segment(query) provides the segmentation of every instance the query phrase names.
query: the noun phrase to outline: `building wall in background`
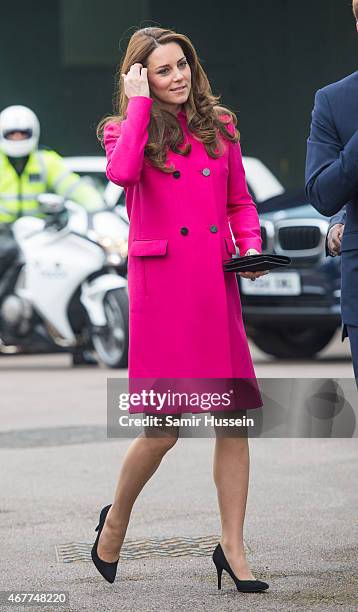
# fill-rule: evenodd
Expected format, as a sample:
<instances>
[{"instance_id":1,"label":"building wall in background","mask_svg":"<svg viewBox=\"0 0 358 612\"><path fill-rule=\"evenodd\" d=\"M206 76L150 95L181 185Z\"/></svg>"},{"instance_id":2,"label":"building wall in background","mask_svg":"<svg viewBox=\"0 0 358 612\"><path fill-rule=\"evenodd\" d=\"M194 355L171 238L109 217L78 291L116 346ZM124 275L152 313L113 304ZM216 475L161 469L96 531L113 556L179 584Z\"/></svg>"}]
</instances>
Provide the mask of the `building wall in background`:
<instances>
[{"instance_id":1,"label":"building wall in background","mask_svg":"<svg viewBox=\"0 0 358 612\"><path fill-rule=\"evenodd\" d=\"M102 151L95 138L95 126L102 116L111 112L115 70L120 58L120 52L135 26L155 24L174 28L187 34L193 41L211 81L214 92L222 94L222 102L230 106L238 115L244 154L260 157L289 188L303 183L305 150L315 89L357 70L357 39L349 2L333 0L259 0L228 0L224 3L209 1L171 3L166 0L75 0L53 0L39 3L34 0L19 0L16 4L2 6L2 32L0 40L0 108L13 104L24 104L33 108L40 118L42 127L42 142L67 155L97 154Z\"/></svg>"}]
</instances>

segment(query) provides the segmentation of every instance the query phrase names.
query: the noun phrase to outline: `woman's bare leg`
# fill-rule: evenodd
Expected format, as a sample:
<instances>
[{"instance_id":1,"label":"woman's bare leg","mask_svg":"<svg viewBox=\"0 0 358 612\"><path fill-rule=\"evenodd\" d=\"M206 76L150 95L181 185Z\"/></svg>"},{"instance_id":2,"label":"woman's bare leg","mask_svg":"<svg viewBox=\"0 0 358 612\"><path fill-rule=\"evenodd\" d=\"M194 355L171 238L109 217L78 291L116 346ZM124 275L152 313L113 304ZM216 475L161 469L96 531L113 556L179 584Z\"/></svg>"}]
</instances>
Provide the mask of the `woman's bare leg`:
<instances>
[{"instance_id":1,"label":"woman's bare leg","mask_svg":"<svg viewBox=\"0 0 358 612\"><path fill-rule=\"evenodd\" d=\"M246 559L244 548L243 530L248 490L249 476L249 448L247 434L243 429L241 434L230 437L220 428L216 428L216 436L213 467L213 475L217 490L219 507L221 516L222 534L220 542L227 560L237 578L244 580L255 580Z\"/></svg>"},{"instance_id":2,"label":"woman's bare leg","mask_svg":"<svg viewBox=\"0 0 358 612\"><path fill-rule=\"evenodd\" d=\"M132 442L127 451L120 470L113 503L108 513L98 544L98 554L101 559L107 562L113 562L118 559L127 529L133 505L141 490L158 468L166 452L173 447L177 440L179 427L171 427L166 429L149 428Z\"/></svg>"}]
</instances>

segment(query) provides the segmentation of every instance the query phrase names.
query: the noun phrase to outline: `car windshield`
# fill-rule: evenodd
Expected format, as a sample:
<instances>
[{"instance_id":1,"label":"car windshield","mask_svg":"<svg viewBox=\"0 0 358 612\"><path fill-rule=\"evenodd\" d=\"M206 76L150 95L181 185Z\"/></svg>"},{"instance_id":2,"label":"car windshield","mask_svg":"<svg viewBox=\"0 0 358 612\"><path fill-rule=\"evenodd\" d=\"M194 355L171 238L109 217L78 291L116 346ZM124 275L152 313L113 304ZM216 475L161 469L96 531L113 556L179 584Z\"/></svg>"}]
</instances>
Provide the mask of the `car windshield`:
<instances>
[{"instance_id":1,"label":"car windshield","mask_svg":"<svg viewBox=\"0 0 358 612\"><path fill-rule=\"evenodd\" d=\"M286 191L281 195L275 196L266 200L257 203L258 212L263 213L274 212L294 208L305 205L309 203L307 197L303 188L299 188L297 189L291 189Z\"/></svg>"}]
</instances>

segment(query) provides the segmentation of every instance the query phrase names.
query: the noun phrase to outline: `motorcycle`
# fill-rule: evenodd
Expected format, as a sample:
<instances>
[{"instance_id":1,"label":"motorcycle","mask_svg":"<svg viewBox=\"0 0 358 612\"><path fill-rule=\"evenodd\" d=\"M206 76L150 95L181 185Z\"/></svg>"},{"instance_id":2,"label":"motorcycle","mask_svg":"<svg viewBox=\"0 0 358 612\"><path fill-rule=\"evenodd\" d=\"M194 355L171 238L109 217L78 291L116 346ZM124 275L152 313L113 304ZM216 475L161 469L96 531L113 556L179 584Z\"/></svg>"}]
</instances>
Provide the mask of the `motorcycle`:
<instances>
[{"instance_id":1,"label":"motorcycle","mask_svg":"<svg viewBox=\"0 0 358 612\"><path fill-rule=\"evenodd\" d=\"M88 235L98 242L106 250L108 264L112 266L120 276L127 277L128 249L129 219L124 205L119 205L107 201L106 207L87 213L88 217ZM82 231L85 231L83 224Z\"/></svg>"},{"instance_id":2,"label":"motorcycle","mask_svg":"<svg viewBox=\"0 0 358 612\"><path fill-rule=\"evenodd\" d=\"M92 223L87 211L75 203L54 194L43 194L38 198L42 218L25 216L13 222L12 231L19 249L19 254L0 279L0 352L5 353L17 352L46 344L60 351L75 351L79 349L94 349L100 361L110 368L125 368L128 362L128 300L127 279L118 273L126 264L125 239L120 238L123 243L123 257L118 253L113 253L109 244L103 246L99 234L100 220L94 221L94 217L103 213L92 213Z\"/></svg>"}]
</instances>

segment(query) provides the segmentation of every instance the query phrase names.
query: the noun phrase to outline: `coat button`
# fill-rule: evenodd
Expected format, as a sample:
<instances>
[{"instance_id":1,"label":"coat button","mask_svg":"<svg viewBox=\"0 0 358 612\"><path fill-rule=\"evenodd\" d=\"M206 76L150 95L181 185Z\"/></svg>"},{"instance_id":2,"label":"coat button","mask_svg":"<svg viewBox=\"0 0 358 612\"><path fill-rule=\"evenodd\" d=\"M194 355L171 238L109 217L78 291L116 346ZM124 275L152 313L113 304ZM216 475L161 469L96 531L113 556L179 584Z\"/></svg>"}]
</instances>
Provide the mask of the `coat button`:
<instances>
[{"instance_id":1,"label":"coat button","mask_svg":"<svg viewBox=\"0 0 358 612\"><path fill-rule=\"evenodd\" d=\"M210 232L215 233L219 232L218 231L218 229L216 225L212 225L211 227L210 225Z\"/></svg>"},{"instance_id":2,"label":"coat button","mask_svg":"<svg viewBox=\"0 0 358 612\"><path fill-rule=\"evenodd\" d=\"M177 179L178 178L180 178L180 172L181 171L177 170L173 172L173 177Z\"/></svg>"},{"instance_id":3,"label":"coat button","mask_svg":"<svg viewBox=\"0 0 358 612\"><path fill-rule=\"evenodd\" d=\"M210 174L211 173L209 168L205 168L202 170L202 174L205 176L209 176Z\"/></svg>"},{"instance_id":4,"label":"coat button","mask_svg":"<svg viewBox=\"0 0 358 612\"><path fill-rule=\"evenodd\" d=\"M188 229L187 227L182 227L180 230L181 234L183 235L187 235L189 230Z\"/></svg>"}]
</instances>

